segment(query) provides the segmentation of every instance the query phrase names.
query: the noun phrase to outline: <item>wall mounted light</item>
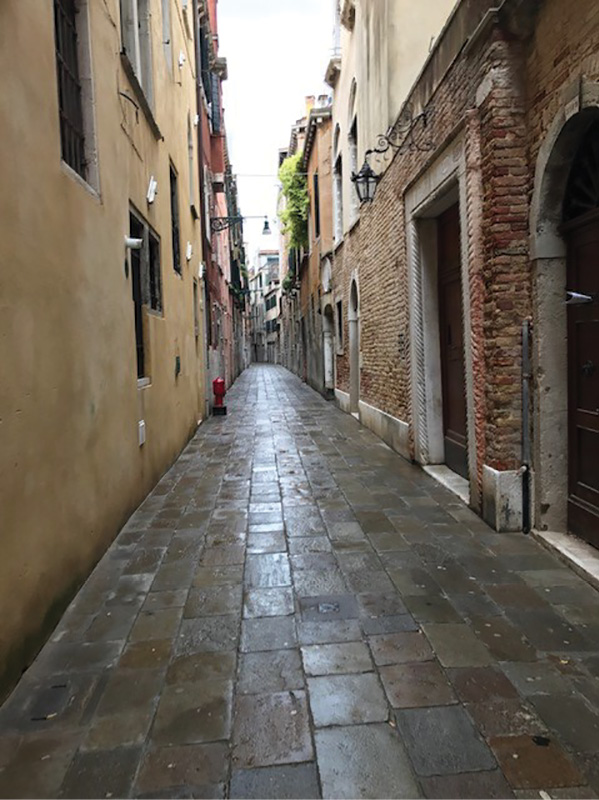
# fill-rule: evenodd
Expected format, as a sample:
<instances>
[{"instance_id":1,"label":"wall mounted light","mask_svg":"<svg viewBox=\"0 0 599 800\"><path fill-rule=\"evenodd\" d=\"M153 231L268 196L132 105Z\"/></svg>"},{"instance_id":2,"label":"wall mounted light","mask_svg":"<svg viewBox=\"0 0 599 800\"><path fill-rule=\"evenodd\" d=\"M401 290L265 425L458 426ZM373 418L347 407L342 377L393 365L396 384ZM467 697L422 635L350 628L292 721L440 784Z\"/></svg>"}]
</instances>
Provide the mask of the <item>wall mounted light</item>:
<instances>
[{"instance_id":1,"label":"wall mounted light","mask_svg":"<svg viewBox=\"0 0 599 800\"><path fill-rule=\"evenodd\" d=\"M143 239L139 238L135 238L127 236L125 236L125 245L126 249L139 250L142 248L143 243Z\"/></svg>"},{"instance_id":2,"label":"wall mounted light","mask_svg":"<svg viewBox=\"0 0 599 800\"><path fill-rule=\"evenodd\" d=\"M150 178L146 197L148 204L152 204L154 202L157 191L157 182L153 175Z\"/></svg>"},{"instance_id":3,"label":"wall mounted light","mask_svg":"<svg viewBox=\"0 0 599 800\"><path fill-rule=\"evenodd\" d=\"M363 166L357 174L352 173L351 180L354 184L359 198L360 204L373 201L380 178L372 169L367 160L368 156L371 151L367 151L365 160Z\"/></svg>"},{"instance_id":4,"label":"wall mounted light","mask_svg":"<svg viewBox=\"0 0 599 800\"><path fill-rule=\"evenodd\" d=\"M192 243L188 241L187 243L186 252L186 261L190 261L192 257L193 249Z\"/></svg>"}]
</instances>

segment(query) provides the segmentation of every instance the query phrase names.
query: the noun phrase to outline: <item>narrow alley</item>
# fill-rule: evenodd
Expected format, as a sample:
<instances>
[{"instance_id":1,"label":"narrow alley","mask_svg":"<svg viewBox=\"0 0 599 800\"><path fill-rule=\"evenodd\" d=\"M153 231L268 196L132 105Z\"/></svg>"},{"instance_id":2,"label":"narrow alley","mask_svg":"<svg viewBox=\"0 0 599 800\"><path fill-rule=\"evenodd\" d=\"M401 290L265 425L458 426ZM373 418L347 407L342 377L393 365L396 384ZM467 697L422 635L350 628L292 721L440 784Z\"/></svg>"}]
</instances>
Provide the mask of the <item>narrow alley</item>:
<instances>
[{"instance_id":1,"label":"narrow alley","mask_svg":"<svg viewBox=\"0 0 599 800\"><path fill-rule=\"evenodd\" d=\"M245 371L229 393L229 416L209 419L120 533L0 712L0 796L7 797L230 797L235 798L398 797L596 797L599 789L599 627L596 591L528 536L495 532L425 473L393 452L378 438L281 367L258 365Z\"/></svg>"}]
</instances>

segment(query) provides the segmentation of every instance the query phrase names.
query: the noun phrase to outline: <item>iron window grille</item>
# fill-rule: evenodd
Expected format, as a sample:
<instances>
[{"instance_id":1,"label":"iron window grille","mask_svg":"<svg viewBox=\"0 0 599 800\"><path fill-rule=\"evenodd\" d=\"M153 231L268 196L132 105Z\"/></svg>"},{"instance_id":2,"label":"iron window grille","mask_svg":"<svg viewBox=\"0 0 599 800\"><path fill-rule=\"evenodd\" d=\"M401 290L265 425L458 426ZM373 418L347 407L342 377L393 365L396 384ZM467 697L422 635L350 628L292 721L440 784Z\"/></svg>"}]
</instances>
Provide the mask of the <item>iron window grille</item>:
<instances>
[{"instance_id":1,"label":"iron window grille","mask_svg":"<svg viewBox=\"0 0 599 800\"><path fill-rule=\"evenodd\" d=\"M177 176L171 164L170 171L170 189L171 211L172 244L173 264L174 270L181 275L180 241L179 218L178 193L177 182Z\"/></svg>"},{"instance_id":2,"label":"iron window grille","mask_svg":"<svg viewBox=\"0 0 599 800\"><path fill-rule=\"evenodd\" d=\"M54 0L55 34L55 42L59 104L61 149L62 159L83 178L86 179L85 139L83 126L82 90L79 73L77 25L77 9L76 0Z\"/></svg>"}]
</instances>

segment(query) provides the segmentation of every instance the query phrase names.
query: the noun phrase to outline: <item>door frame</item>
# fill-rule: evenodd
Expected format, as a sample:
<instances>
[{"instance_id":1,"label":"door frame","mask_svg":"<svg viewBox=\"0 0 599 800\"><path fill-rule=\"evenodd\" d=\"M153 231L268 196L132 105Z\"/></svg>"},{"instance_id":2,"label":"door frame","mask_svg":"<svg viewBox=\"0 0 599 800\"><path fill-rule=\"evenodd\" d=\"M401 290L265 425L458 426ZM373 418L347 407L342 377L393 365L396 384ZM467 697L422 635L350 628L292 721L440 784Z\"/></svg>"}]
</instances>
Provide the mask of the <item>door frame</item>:
<instances>
[{"instance_id":1,"label":"door frame","mask_svg":"<svg viewBox=\"0 0 599 800\"><path fill-rule=\"evenodd\" d=\"M466 193L466 161L463 136L459 135L441 154L405 196L409 299L410 356L412 403L411 423L413 432L415 461L423 465L439 465L445 463L443 435L443 406L441 386L441 363L439 327L437 229L436 217L452 205L459 201L461 240L461 267L464 361L467 413L468 490L470 503L478 506L480 501L477 483L478 467L475 432L472 329L470 283L468 269L470 263Z\"/></svg>"},{"instance_id":2,"label":"door frame","mask_svg":"<svg viewBox=\"0 0 599 800\"><path fill-rule=\"evenodd\" d=\"M567 272L567 245L562 226L563 206L570 167L578 147L588 128L599 116L598 94L599 83L580 77L563 92L563 103L548 129L537 156L530 214L530 252L533 282L533 344L534 408L532 428L534 483L532 518L534 527L540 530L566 533L568 528L569 469L568 464L568 378L566 286Z\"/></svg>"},{"instance_id":3,"label":"door frame","mask_svg":"<svg viewBox=\"0 0 599 800\"><path fill-rule=\"evenodd\" d=\"M359 413L360 388L360 330L359 326L360 308L360 299L357 278L354 276L351 277L348 310L349 355L350 389L349 396L350 413Z\"/></svg>"}]
</instances>

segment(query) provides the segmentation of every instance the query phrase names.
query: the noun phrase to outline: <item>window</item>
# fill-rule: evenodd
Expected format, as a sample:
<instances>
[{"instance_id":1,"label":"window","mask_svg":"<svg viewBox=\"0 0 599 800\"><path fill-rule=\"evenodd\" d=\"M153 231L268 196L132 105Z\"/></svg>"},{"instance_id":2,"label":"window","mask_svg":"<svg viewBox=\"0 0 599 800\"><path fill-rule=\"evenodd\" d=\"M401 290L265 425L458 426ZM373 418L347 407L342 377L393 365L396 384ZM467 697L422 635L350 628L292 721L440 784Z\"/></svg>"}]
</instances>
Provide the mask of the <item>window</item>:
<instances>
[{"instance_id":1,"label":"window","mask_svg":"<svg viewBox=\"0 0 599 800\"><path fill-rule=\"evenodd\" d=\"M343 237L343 181L342 158L340 154L336 160L334 168L334 232L335 242L339 242Z\"/></svg>"},{"instance_id":2,"label":"window","mask_svg":"<svg viewBox=\"0 0 599 800\"><path fill-rule=\"evenodd\" d=\"M200 332L200 325L199 302L199 298L198 281L194 277L193 284L193 307L194 329L194 334L196 339L198 339Z\"/></svg>"},{"instance_id":3,"label":"window","mask_svg":"<svg viewBox=\"0 0 599 800\"><path fill-rule=\"evenodd\" d=\"M315 236L317 240L320 236L320 209L319 186L319 178L318 173L315 173L313 177L313 186L314 208L314 214Z\"/></svg>"},{"instance_id":4,"label":"window","mask_svg":"<svg viewBox=\"0 0 599 800\"><path fill-rule=\"evenodd\" d=\"M173 267L176 272L181 274L180 243L179 216L178 198L177 175L172 165L170 167L170 190L171 212L172 251L173 261Z\"/></svg>"},{"instance_id":5,"label":"window","mask_svg":"<svg viewBox=\"0 0 599 800\"><path fill-rule=\"evenodd\" d=\"M337 352L339 353L343 351L343 322L342 305L342 301L338 301L336 304L337 340Z\"/></svg>"},{"instance_id":6,"label":"window","mask_svg":"<svg viewBox=\"0 0 599 800\"><path fill-rule=\"evenodd\" d=\"M97 158L93 122L93 107L90 42L89 37L87 0L54 0L55 43L60 127L61 155L63 161L91 185L98 187Z\"/></svg>"},{"instance_id":7,"label":"window","mask_svg":"<svg viewBox=\"0 0 599 800\"><path fill-rule=\"evenodd\" d=\"M170 6L171 0L162 0L162 37L164 54L168 70L172 75L172 40L171 27Z\"/></svg>"},{"instance_id":8,"label":"window","mask_svg":"<svg viewBox=\"0 0 599 800\"><path fill-rule=\"evenodd\" d=\"M134 306L134 316L136 351L137 373L137 379L145 377L145 354L142 305L143 307L142 290L141 263L141 250L137 250L131 249L131 258L132 294ZM144 231L143 224L136 219L133 215L130 215L130 234L132 238L139 238L143 239Z\"/></svg>"},{"instance_id":9,"label":"window","mask_svg":"<svg viewBox=\"0 0 599 800\"><path fill-rule=\"evenodd\" d=\"M191 120L190 114L188 112L187 123L188 151L189 179L190 209L195 220L198 216L196 206L195 179L194 154L194 147Z\"/></svg>"},{"instance_id":10,"label":"window","mask_svg":"<svg viewBox=\"0 0 599 800\"><path fill-rule=\"evenodd\" d=\"M145 347L143 306L149 306L153 311L162 312L162 293L160 259L160 240L149 227L147 223L131 212L129 219L130 237L143 240L141 249L130 250L132 285L132 293L134 305L135 332L137 367L137 377L142 378L146 376L147 361Z\"/></svg>"},{"instance_id":11,"label":"window","mask_svg":"<svg viewBox=\"0 0 599 800\"><path fill-rule=\"evenodd\" d=\"M134 74L149 103L152 104L152 73L150 0L120 0L122 43L123 51L128 59Z\"/></svg>"},{"instance_id":12,"label":"window","mask_svg":"<svg viewBox=\"0 0 599 800\"><path fill-rule=\"evenodd\" d=\"M221 121L220 98L220 78L215 73L211 73L211 109L212 129L213 133L221 133Z\"/></svg>"},{"instance_id":13,"label":"window","mask_svg":"<svg viewBox=\"0 0 599 800\"><path fill-rule=\"evenodd\" d=\"M161 280L160 257L160 243L156 236L150 231L148 231L148 243L149 247L148 272L149 305L152 310L158 311L162 311L162 293Z\"/></svg>"},{"instance_id":14,"label":"window","mask_svg":"<svg viewBox=\"0 0 599 800\"><path fill-rule=\"evenodd\" d=\"M351 174L357 174L358 170L358 137L357 120L355 117L350 130L349 139L349 153ZM354 187L352 185L351 190L351 208L352 222L356 219L359 213L359 199Z\"/></svg>"}]
</instances>

